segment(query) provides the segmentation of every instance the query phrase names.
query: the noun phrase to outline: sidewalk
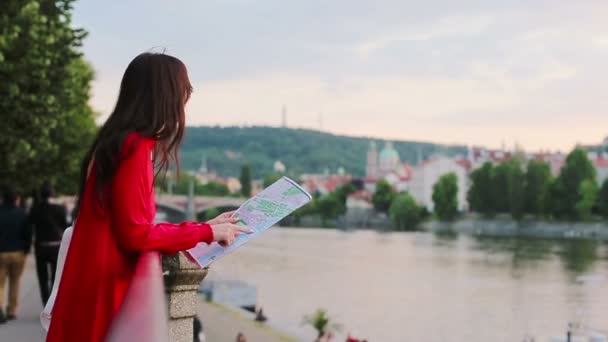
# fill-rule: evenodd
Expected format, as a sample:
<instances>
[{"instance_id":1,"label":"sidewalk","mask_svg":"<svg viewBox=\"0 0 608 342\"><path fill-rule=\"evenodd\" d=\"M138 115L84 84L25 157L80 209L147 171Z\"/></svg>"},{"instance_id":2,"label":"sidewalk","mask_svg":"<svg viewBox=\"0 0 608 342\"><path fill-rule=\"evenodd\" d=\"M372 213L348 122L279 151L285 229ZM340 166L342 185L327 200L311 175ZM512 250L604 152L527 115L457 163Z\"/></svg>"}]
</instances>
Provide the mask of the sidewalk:
<instances>
[{"instance_id":1,"label":"sidewalk","mask_svg":"<svg viewBox=\"0 0 608 342\"><path fill-rule=\"evenodd\" d=\"M20 305L17 320L8 322L5 324L0 325L0 341L5 342L37 342L44 341L45 334L40 322L39 316L42 309L42 303L40 297L36 276L34 260L31 254L27 259L24 274L22 278L22 285L20 295Z\"/></svg>"},{"instance_id":2,"label":"sidewalk","mask_svg":"<svg viewBox=\"0 0 608 342\"><path fill-rule=\"evenodd\" d=\"M238 332L244 333L249 342L290 342L297 341L272 330L264 325L255 323L252 318L246 316L241 313L213 303L207 303L201 297L198 308L199 318L203 321L204 329L208 342L227 342L234 341ZM42 307L36 276L34 260L31 256L27 258L26 267L22 280L22 286L20 296L20 306L17 320L0 325L0 342L39 342L44 341L45 333L40 323L39 317Z\"/></svg>"}]
</instances>

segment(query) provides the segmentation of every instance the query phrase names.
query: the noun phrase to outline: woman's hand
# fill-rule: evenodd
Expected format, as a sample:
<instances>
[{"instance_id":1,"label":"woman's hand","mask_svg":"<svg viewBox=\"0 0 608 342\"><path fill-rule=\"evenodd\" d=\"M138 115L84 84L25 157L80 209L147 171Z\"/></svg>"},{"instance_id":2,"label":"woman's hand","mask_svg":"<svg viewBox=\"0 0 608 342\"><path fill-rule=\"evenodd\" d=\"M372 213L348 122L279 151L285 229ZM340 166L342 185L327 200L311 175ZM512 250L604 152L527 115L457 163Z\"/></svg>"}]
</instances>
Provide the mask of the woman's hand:
<instances>
[{"instance_id":1,"label":"woman's hand","mask_svg":"<svg viewBox=\"0 0 608 342\"><path fill-rule=\"evenodd\" d=\"M253 232L250 228L243 226L238 225L234 223L220 223L218 224L211 224L211 228L213 232L214 241L218 242L221 246L226 247L232 244L237 236L242 233L251 233Z\"/></svg>"},{"instance_id":2,"label":"woman's hand","mask_svg":"<svg viewBox=\"0 0 608 342\"><path fill-rule=\"evenodd\" d=\"M236 224L239 220L238 218L234 217L232 217L236 211L235 210L233 211L225 212L210 220L205 223L207 223L211 225L215 225L227 223L231 223Z\"/></svg>"}]
</instances>

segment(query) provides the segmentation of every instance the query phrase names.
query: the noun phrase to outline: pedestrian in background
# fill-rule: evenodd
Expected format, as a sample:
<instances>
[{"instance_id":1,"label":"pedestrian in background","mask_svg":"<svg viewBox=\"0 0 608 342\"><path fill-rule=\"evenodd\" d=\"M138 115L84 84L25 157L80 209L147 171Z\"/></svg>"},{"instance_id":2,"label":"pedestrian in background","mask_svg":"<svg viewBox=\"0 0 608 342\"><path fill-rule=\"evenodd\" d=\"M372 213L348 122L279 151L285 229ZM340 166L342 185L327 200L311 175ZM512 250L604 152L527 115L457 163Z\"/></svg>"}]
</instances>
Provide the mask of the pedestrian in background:
<instances>
[{"instance_id":1,"label":"pedestrian in background","mask_svg":"<svg viewBox=\"0 0 608 342\"><path fill-rule=\"evenodd\" d=\"M41 297L44 306L46 304L50 295L54 281L60 244L64 230L68 227L67 218L67 209L63 206L51 203L51 200L54 195L54 190L50 183L45 183L41 188L39 193L38 200L34 202L30 214L29 220L33 227L35 242L35 251L36 267Z\"/></svg>"},{"instance_id":2,"label":"pedestrian in background","mask_svg":"<svg viewBox=\"0 0 608 342\"><path fill-rule=\"evenodd\" d=\"M27 222L27 216L24 210L18 206L18 196L14 190L8 188L3 191L2 199L2 204L0 207L0 323L4 323L8 320L12 320L16 318L18 305L20 281L24 268L26 256L29 252L31 247L31 231ZM5 315L4 309L5 285L8 278L8 304Z\"/></svg>"}]
</instances>

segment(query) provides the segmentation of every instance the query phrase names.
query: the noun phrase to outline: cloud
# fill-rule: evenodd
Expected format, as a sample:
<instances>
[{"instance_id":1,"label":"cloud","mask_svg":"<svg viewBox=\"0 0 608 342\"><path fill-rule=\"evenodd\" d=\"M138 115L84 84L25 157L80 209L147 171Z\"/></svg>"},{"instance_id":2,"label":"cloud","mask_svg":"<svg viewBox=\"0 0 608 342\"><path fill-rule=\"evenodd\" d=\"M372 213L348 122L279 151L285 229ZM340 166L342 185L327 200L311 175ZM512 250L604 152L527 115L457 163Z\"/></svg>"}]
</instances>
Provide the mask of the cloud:
<instances>
[{"instance_id":1,"label":"cloud","mask_svg":"<svg viewBox=\"0 0 608 342\"><path fill-rule=\"evenodd\" d=\"M167 1L135 1L114 3L78 2L75 17L78 23L92 31L85 43L85 53L97 70L92 103L96 109L108 114L114 104L122 72L133 55L154 46L168 46L169 52L185 60L196 90L189 106L188 124L279 124L281 106L288 106L288 122L293 126L318 127L318 117L322 113L325 129L342 133L437 141L453 141L495 145L504 137L512 136L530 148L556 146L567 148L582 138L597 140L600 127L608 127L608 118L604 119L608 106L608 35L608 22L604 18L608 5L605 1L568 2L526 1L470 1L430 0L423 2L392 0L351 0L291 2L272 0L257 2L247 0L209 1L184 0L179 6ZM135 26L131 13L135 7L140 13ZM114 25L106 25L110 16Z\"/></svg>"},{"instance_id":2,"label":"cloud","mask_svg":"<svg viewBox=\"0 0 608 342\"><path fill-rule=\"evenodd\" d=\"M488 15L463 15L459 16L448 16L437 20L434 24L421 28L411 28L396 32L391 33L363 42L356 47L357 54L363 58L367 58L376 51L384 49L393 44L397 44L406 42L429 41L434 39L475 35L479 34L488 28L493 21L492 17Z\"/></svg>"}]
</instances>

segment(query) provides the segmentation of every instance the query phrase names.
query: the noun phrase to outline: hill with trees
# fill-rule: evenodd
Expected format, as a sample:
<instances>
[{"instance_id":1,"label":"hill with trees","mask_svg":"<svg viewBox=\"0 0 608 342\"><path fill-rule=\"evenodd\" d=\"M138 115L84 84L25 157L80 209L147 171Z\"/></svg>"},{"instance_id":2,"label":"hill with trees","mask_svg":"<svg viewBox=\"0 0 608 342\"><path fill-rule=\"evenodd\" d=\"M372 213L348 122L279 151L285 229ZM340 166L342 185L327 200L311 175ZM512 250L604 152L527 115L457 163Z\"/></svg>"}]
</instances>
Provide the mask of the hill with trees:
<instances>
[{"instance_id":1,"label":"hill with trees","mask_svg":"<svg viewBox=\"0 0 608 342\"><path fill-rule=\"evenodd\" d=\"M288 175L294 176L304 173L321 173L325 171L336 172L341 166L347 172L357 176L365 175L366 157L371 139L375 141L380 150L384 145L384 140L359 137L342 136L313 130L266 127L188 127L181 148L181 160L183 169L197 170L205 158L209 169L221 175L238 177L243 165L250 165L253 178L260 178L272 172L275 161L279 160L286 165ZM426 158L432 154L441 152L449 155L466 154L466 146L448 145L409 141L393 141L394 147L399 153L402 161L415 164L419 158Z\"/></svg>"}]
</instances>

